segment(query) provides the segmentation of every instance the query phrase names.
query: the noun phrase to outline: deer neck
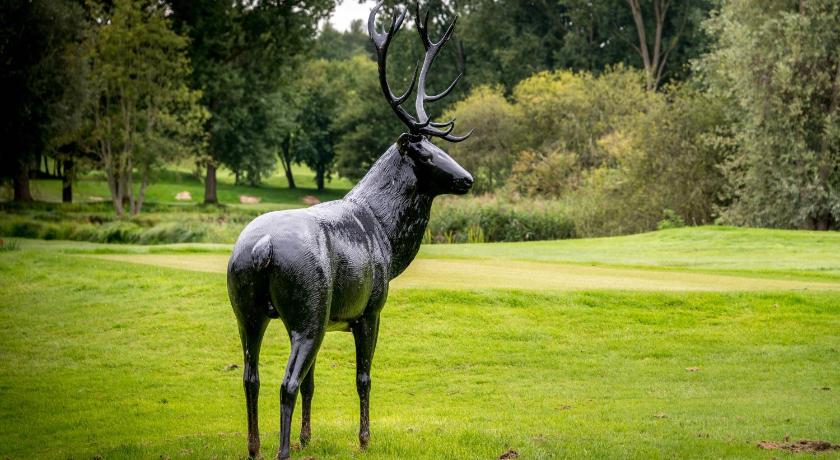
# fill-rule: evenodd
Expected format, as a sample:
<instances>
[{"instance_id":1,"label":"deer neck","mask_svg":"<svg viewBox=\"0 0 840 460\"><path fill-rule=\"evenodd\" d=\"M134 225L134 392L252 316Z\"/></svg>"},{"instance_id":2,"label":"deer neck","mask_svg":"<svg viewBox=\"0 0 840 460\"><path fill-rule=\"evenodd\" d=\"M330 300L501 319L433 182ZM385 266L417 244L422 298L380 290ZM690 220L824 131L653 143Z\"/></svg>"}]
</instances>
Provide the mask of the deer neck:
<instances>
[{"instance_id":1,"label":"deer neck","mask_svg":"<svg viewBox=\"0 0 840 460\"><path fill-rule=\"evenodd\" d=\"M369 208L381 225L389 241L391 250L390 279L394 278L404 271L414 258L418 251L428 223L433 196L417 190L417 181L412 160L399 153L396 145L392 145L372 167L359 183L344 198L350 201L364 204Z\"/></svg>"}]
</instances>

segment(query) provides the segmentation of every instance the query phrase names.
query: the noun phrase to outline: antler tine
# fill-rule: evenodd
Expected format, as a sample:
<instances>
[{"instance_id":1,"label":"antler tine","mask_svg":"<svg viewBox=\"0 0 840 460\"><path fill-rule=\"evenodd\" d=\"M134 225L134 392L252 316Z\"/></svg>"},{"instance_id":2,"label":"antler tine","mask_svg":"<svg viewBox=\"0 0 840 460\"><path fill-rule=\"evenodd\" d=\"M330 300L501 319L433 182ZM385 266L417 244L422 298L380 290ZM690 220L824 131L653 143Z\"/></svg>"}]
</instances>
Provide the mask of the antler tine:
<instances>
[{"instance_id":1,"label":"antler tine","mask_svg":"<svg viewBox=\"0 0 840 460\"><path fill-rule=\"evenodd\" d=\"M417 22L416 26L422 42L424 46L424 49L428 50L432 43L429 39L428 34L428 30L429 10L427 10L422 21L420 21L420 12L419 1L416 7L416 12Z\"/></svg>"},{"instance_id":2,"label":"antler tine","mask_svg":"<svg viewBox=\"0 0 840 460\"><path fill-rule=\"evenodd\" d=\"M387 54L388 48L393 37L399 29L402 24L406 14L405 8L398 16L393 17L387 32L379 33L376 30L376 15L382 6L384 2L380 1L372 10L369 17L368 26L368 31L376 50L380 84L383 93L392 109L401 121L408 126L410 131L414 132L416 129L417 121L400 105L407 99L414 87L417 76L417 70L416 70L409 89L402 95L398 97L393 94L387 81L387 76L386 72L387 64Z\"/></svg>"},{"instance_id":3,"label":"antler tine","mask_svg":"<svg viewBox=\"0 0 840 460\"><path fill-rule=\"evenodd\" d=\"M407 90L404 94L397 98L396 98L394 103L397 105L400 105L407 100L413 89L414 89L420 67L419 61L415 67L409 88Z\"/></svg>"},{"instance_id":4,"label":"antler tine","mask_svg":"<svg viewBox=\"0 0 840 460\"><path fill-rule=\"evenodd\" d=\"M472 129L464 135L460 136L450 135L452 134L447 134L446 136L442 136L441 138L448 141L456 143L463 141L470 137L473 133L475 129Z\"/></svg>"},{"instance_id":5,"label":"antler tine","mask_svg":"<svg viewBox=\"0 0 840 460\"><path fill-rule=\"evenodd\" d=\"M428 70L442 47L450 38L457 20L457 16L450 24L440 40L436 43L431 41L428 35L428 10L423 22L417 24L417 29L426 50L423 65L419 76L415 107L417 114L417 120L421 129L425 127L431 122L425 110L424 103L438 100L450 93L460 79L462 75L459 75L448 88L439 94L431 96L427 95L425 86Z\"/></svg>"},{"instance_id":6,"label":"antler tine","mask_svg":"<svg viewBox=\"0 0 840 460\"><path fill-rule=\"evenodd\" d=\"M452 125L454 125L455 121L455 118L454 118L447 122L431 122L430 121L429 126L439 128L446 127Z\"/></svg>"},{"instance_id":7,"label":"antler tine","mask_svg":"<svg viewBox=\"0 0 840 460\"><path fill-rule=\"evenodd\" d=\"M429 102L433 102L443 98L451 92L463 76L463 73L460 73L446 89L440 93L436 95L430 96L424 96L425 101Z\"/></svg>"},{"instance_id":8,"label":"antler tine","mask_svg":"<svg viewBox=\"0 0 840 460\"><path fill-rule=\"evenodd\" d=\"M454 123L452 124L446 124L446 129L439 129L433 128L429 126L422 128L421 131L423 133L431 136L442 137L452 132L454 128Z\"/></svg>"}]
</instances>

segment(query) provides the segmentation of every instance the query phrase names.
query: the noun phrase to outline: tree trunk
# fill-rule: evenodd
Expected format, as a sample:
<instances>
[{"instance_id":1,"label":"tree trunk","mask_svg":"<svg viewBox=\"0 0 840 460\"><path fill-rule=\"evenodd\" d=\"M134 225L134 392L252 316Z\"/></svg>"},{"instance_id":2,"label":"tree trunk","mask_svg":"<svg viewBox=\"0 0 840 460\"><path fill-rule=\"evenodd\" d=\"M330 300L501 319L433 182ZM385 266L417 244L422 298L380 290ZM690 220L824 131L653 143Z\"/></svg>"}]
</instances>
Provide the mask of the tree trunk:
<instances>
[{"instance_id":1,"label":"tree trunk","mask_svg":"<svg viewBox=\"0 0 840 460\"><path fill-rule=\"evenodd\" d=\"M319 165L316 169L316 182L317 190L320 192L324 190L324 179L325 173L324 169L325 169L323 165Z\"/></svg>"},{"instance_id":2,"label":"tree trunk","mask_svg":"<svg viewBox=\"0 0 840 460\"><path fill-rule=\"evenodd\" d=\"M291 169L291 167L287 167L289 168L285 168L285 173L289 189L296 189L296 185L294 179Z\"/></svg>"},{"instance_id":3,"label":"tree trunk","mask_svg":"<svg viewBox=\"0 0 840 460\"><path fill-rule=\"evenodd\" d=\"M289 189L295 189L296 186L291 168L291 161L292 139L291 134L288 134L284 140L280 157L282 166L283 166Z\"/></svg>"},{"instance_id":4,"label":"tree trunk","mask_svg":"<svg viewBox=\"0 0 840 460\"><path fill-rule=\"evenodd\" d=\"M63 161L63 165L62 186L62 203L72 203L72 191L73 169L73 159L68 159Z\"/></svg>"},{"instance_id":5,"label":"tree trunk","mask_svg":"<svg viewBox=\"0 0 840 460\"><path fill-rule=\"evenodd\" d=\"M29 171L29 164L20 164L14 178L14 201L21 202L29 202L33 201L30 188Z\"/></svg>"},{"instance_id":6,"label":"tree trunk","mask_svg":"<svg viewBox=\"0 0 840 460\"><path fill-rule=\"evenodd\" d=\"M123 208L121 190L119 183L120 178L112 163L113 160L109 158L105 160L106 164L105 168L107 180L114 208L117 215L123 215Z\"/></svg>"},{"instance_id":7,"label":"tree trunk","mask_svg":"<svg viewBox=\"0 0 840 460\"><path fill-rule=\"evenodd\" d=\"M128 197L129 210L132 215L137 213L135 195L134 197L133 180L133 163L130 158L129 158L124 180L125 184L125 192L124 196Z\"/></svg>"},{"instance_id":8,"label":"tree trunk","mask_svg":"<svg viewBox=\"0 0 840 460\"><path fill-rule=\"evenodd\" d=\"M205 189L204 204L218 204L217 193L216 167L213 163L208 163L205 184Z\"/></svg>"},{"instance_id":9,"label":"tree trunk","mask_svg":"<svg viewBox=\"0 0 840 460\"><path fill-rule=\"evenodd\" d=\"M145 192L147 187L149 175L149 169L147 165L143 170L141 179L141 183L137 199L136 200L136 206L134 212L135 215L139 214L141 210L145 197Z\"/></svg>"}]
</instances>

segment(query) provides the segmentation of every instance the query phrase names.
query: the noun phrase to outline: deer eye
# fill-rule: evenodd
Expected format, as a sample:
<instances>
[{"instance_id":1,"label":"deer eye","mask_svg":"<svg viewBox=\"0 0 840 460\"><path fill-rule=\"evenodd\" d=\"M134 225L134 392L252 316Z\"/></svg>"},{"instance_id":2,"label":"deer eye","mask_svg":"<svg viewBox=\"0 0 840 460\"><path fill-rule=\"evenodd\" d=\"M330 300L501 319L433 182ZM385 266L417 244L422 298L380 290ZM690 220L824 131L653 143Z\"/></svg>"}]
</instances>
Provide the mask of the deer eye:
<instances>
[{"instance_id":1,"label":"deer eye","mask_svg":"<svg viewBox=\"0 0 840 460\"><path fill-rule=\"evenodd\" d=\"M417 160L422 161L420 162L428 163L432 161L433 156L430 152L421 151L417 150L415 155Z\"/></svg>"}]
</instances>

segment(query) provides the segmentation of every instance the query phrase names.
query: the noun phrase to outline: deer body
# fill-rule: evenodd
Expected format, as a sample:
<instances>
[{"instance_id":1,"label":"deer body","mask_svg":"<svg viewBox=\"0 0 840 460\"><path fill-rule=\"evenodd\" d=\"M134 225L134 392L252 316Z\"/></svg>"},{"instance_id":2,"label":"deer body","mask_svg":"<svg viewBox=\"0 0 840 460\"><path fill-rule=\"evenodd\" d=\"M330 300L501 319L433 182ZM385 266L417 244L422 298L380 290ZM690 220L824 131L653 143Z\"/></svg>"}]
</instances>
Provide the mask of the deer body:
<instances>
[{"instance_id":1,"label":"deer body","mask_svg":"<svg viewBox=\"0 0 840 460\"><path fill-rule=\"evenodd\" d=\"M431 205L435 196L448 193L465 194L472 186L473 178L446 153L428 140L432 135L456 143L469 137L451 135L455 120L444 123L430 121L423 104L442 98L453 88L458 78L441 95L426 95L425 80L430 66L439 50L452 34L454 22L436 44L428 39L426 20L416 24L426 52L417 82L416 118L401 107L415 85L399 98L393 95L386 80L386 57L389 44L405 17L405 13L393 18L388 32L378 33L375 28L375 15L382 3L371 11L368 27L377 53L381 88L387 100L397 116L408 128L371 168L364 178L342 199L299 210L272 212L257 217L240 233L228 265L228 293L238 322L244 357L244 383L248 424L248 449L251 457L259 456L260 443L257 411L260 382L258 368L261 343L269 321L279 317L283 322L290 338L290 354L281 387L280 459L289 458L291 419L298 393L302 395L301 445L305 445L311 437L310 412L314 388L314 372L317 353L328 329L353 332L356 351L356 385L360 400L360 445L365 449L369 440L369 414L370 370L378 334L379 316L387 297L389 281L404 271L417 253L428 222Z\"/></svg>"}]
</instances>

